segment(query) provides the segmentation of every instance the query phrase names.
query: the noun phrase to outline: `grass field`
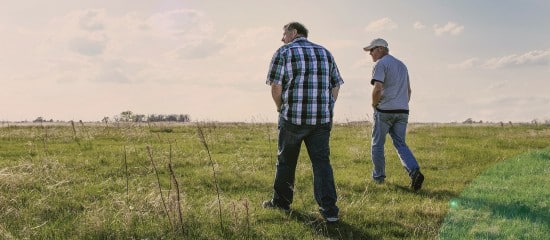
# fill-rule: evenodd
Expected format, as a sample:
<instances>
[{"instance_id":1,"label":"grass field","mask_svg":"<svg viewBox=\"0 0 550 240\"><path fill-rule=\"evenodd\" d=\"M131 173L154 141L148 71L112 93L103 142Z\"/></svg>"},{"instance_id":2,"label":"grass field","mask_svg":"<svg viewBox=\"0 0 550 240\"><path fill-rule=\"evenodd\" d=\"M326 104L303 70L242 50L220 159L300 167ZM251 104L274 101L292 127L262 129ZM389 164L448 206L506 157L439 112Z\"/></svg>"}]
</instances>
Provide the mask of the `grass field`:
<instances>
[{"instance_id":1,"label":"grass field","mask_svg":"<svg viewBox=\"0 0 550 240\"><path fill-rule=\"evenodd\" d=\"M276 158L277 129L274 124L243 124L201 123L185 125L90 125L85 124L18 126L4 124L0 129L0 239L429 239L462 237L471 238L505 238L526 232L520 225L506 235L489 234L500 229L489 221L465 232L451 230L454 221L467 219L461 225L470 226L475 219L468 215L455 215L455 209L466 209L475 214L477 210L469 205L455 205L473 197L480 200L478 184L496 167L514 160L518 155L534 153L538 161L529 161L528 168L539 169L548 176L549 168L550 127L546 125L506 125L410 124L407 141L418 159L426 178L423 189L416 194L408 189L409 180L391 145L387 145L387 179L383 185L376 185L369 178L372 167L370 160L370 125L366 123L336 124L333 129L331 143L331 159L335 173L341 218L340 224L325 224L318 213L312 193L312 178L311 167L304 147L297 167L295 200L290 214L261 208L261 202L271 197ZM541 229L548 226L549 198L538 198L538 188L528 188L535 179L522 170L520 176L510 177L529 186L522 189L526 199L505 198L498 206L502 213L510 206L529 210L513 215L500 214L496 221L514 217L514 221L542 222ZM478 214L488 220L488 202L481 202ZM499 190L499 197L520 191L516 188ZM541 230L533 234L547 234L548 230ZM492 185L481 185L489 190ZM527 196L537 196L535 201ZM532 219L529 214L539 214Z\"/></svg>"}]
</instances>

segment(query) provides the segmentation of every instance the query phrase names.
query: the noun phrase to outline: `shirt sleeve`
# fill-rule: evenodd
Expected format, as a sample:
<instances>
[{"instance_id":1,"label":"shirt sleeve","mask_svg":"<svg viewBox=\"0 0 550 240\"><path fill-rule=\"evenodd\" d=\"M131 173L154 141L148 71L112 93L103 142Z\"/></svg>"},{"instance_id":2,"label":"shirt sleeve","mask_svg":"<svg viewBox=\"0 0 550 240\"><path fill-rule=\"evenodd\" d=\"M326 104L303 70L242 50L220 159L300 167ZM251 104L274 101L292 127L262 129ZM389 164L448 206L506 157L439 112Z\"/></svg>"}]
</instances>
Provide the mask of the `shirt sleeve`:
<instances>
[{"instance_id":1,"label":"shirt sleeve","mask_svg":"<svg viewBox=\"0 0 550 240\"><path fill-rule=\"evenodd\" d=\"M377 81L383 83L385 83L384 82L386 75L385 66L380 62L381 61L377 62L373 68L372 78L371 81L371 85L374 85L374 82Z\"/></svg>"},{"instance_id":2,"label":"shirt sleeve","mask_svg":"<svg viewBox=\"0 0 550 240\"><path fill-rule=\"evenodd\" d=\"M343 84L344 84L344 82L341 76L335 61L332 55L330 55L330 79L331 89L335 87L337 87Z\"/></svg>"},{"instance_id":3,"label":"shirt sleeve","mask_svg":"<svg viewBox=\"0 0 550 240\"><path fill-rule=\"evenodd\" d=\"M269 68L267 76L266 84L269 85L273 84L282 85L285 72L285 66L284 59L280 50L280 49L275 52L275 53L272 58Z\"/></svg>"}]
</instances>

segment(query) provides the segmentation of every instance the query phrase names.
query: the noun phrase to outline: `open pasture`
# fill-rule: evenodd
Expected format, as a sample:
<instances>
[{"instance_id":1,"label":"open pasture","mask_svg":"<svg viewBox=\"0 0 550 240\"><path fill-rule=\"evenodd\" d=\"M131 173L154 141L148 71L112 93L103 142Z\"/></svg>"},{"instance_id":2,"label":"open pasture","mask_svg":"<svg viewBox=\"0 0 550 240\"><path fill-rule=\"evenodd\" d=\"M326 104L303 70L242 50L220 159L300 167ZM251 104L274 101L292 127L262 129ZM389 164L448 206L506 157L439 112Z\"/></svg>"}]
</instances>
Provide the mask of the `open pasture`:
<instances>
[{"instance_id":1,"label":"open pasture","mask_svg":"<svg viewBox=\"0 0 550 240\"><path fill-rule=\"evenodd\" d=\"M271 197L277 150L277 129L275 124L249 123L196 123L184 125L158 124L98 124L77 123L71 124L21 126L4 124L0 128L0 239L437 239L452 204L476 178L497 164L518 155L550 148L550 127L546 125L517 124L513 125L413 124L409 125L408 143L418 159L426 179L422 190L415 194L408 189L409 181L389 140L386 147L388 177L384 185L376 185L370 179L370 123L334 124L331 142L331 159L334 169L341 212L339 224L327 225L320 218L312 193L312 178L311 167L304 146L297 168L296 192L291 214L261 208L261 202ZM549 208L548 198L535 206L522 205L538 216L534 221L543 221ZM533 168L550 169L549 161L538 161L542 166L527 166ZM476 234L484 231L481 226L476 229ZM492 230L488 223L485 229Z\"/></svg>"}]
</instances>

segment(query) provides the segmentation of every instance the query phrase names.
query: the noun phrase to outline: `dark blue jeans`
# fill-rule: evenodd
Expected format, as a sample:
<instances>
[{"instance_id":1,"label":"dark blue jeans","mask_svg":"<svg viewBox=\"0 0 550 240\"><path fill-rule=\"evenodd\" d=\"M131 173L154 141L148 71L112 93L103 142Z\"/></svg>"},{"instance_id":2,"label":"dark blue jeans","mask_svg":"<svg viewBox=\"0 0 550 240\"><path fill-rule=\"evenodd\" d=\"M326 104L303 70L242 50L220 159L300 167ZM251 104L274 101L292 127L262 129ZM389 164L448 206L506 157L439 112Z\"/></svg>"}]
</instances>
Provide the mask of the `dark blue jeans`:
<instances>
[{"instance_id":1,"label":"dark blue jeans","mask_svg":"<svg viewBox=\"0 0 550 240\"><path fill-rule=\"evenodd\" d=\"M333 171L330 162L330 155L329 140L332 127L332 123L328 123L319 125L295 125L281 118L279 125L278 158L276 174L274 184L273 204L286 208L289 207L293 200L296 166L302 143L304 141L312 164L314 192L315 199L319 206L322 214L326 217L337 217L339 209L336 205L337 197L334 180Z\"/></svg>"}]
</instances>

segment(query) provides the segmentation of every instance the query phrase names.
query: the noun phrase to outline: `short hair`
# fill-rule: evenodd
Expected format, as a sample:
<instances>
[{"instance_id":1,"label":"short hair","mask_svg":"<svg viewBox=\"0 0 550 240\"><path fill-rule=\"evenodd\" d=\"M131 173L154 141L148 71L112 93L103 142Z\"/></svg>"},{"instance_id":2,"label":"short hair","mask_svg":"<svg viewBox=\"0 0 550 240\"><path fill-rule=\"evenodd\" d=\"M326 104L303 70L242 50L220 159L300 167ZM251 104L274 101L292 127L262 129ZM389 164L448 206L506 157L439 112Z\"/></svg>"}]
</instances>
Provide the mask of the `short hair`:
<instances>
[{"instance_id":1,"label":"short hair","mask_svg":"<svg viewBox=\"0 0 550 240\"><path fill-rule=\"evenodd\" d=\"M301 35L307 38L308 36L308 31L306 27L302 24L298 22L293 22L286 24L284 27L285 30L296 30L297 32L297 34Z\"/></svg>"}]
</instances>

